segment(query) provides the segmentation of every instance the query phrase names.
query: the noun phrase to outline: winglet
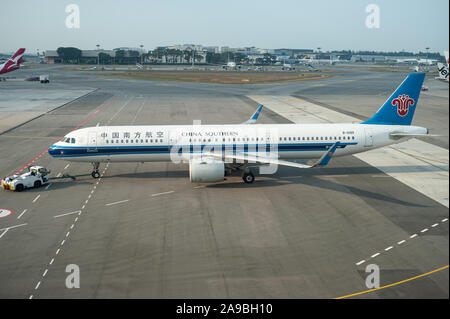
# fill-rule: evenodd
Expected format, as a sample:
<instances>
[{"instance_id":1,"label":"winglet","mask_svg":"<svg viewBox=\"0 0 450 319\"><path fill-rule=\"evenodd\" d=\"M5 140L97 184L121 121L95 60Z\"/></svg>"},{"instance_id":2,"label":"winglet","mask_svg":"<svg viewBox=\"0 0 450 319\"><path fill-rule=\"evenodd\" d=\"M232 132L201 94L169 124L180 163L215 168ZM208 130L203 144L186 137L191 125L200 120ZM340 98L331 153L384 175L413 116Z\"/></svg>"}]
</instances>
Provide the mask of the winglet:
<instances>
[{"instance_id":1,"label":"winglet","mask_svg":"<svg viewBox=\"0 0 450 319\"><path fill-rule=\"evenodd\" d=\"M321 157L316 163L311 166L313 167L320 166L324 166L328 164L335 152L337 148L340 144L339 140L338 142L334 143Z\"/></svg>"},{"instance_id":2,"label":"winglet","mask_svg":"<svg viewBox=\"0 0 450 319\"><path fill-rule=\"evenodd\" d=\"M256 123L257 120L263 108L263 105L260 105L258 108L249 119L245 122L242 124L252 124Z\"/></svg>"}]
</instances>

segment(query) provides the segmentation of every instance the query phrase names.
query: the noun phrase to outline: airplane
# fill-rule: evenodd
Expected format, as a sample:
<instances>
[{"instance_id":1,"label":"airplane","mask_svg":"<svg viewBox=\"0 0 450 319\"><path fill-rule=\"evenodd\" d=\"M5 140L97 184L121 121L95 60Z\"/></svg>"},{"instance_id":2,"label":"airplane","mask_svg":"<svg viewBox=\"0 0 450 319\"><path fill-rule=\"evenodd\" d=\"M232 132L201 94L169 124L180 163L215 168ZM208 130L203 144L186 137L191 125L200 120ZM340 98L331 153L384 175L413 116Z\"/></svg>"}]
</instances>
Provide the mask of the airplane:
<instances>
[{"instance_id":1,"label":"airplane","mask_svg":"<svg viewBox=\"0 0 450 319\"><path fill-rule=\"evenodd\" d=\"M228 62L226 63L228 64L222 65L222 68L228 70L228 69L233 70L240 69L241 67L241 66L236 64L236 62L230 61Z\"/></svg>"},{"instance_id":2,"label":"airplane","mask_svg":"<svg viewBox=\"0 0 450 319\"><path fill-rule=\"evenodd\" d=\"M288 71L295 70L295 66L294 68L291 64L284 63L282 67L282 70L286 70Z\"/></svg>"},{"instance_id":3,"label":"airplane","mask_svg":"<svg viewBox=\"0 0 450 319\"><path fill-rule=\"evenodd\" d=\"M393 144L412 137L431 136L427 128L411 125L425 75L424 73L411 73L370 119L361 123L331 124L255 124L264 105L259 106L249 120L241 124L221 125L172 125L150 126L100 126L84 128L72 131L50 147L47 152L53 157L71 162L89 162L93 164L92 178L100 178L99 169L100 163L113 162L160 162L189 163L190 181L198 183L218 182L234 172L241 172L244 183L252 183L255 179L252 169L253 166L259 167L261 174L263 169L275 171L278 165L304 169L326 166L333 156L342 156L359 153ZM310 160L317 159L311 164L295 162L290 160Z\"/></svg>"},{"instance_id":4,"label":"airplane","mask_svg":"<svg viewBox=\"0 0 450 319\"><path fill-rule=\"evenodd\" d=\"M24 51L25 53L25 48L20 48L15 54L4 63L0 65L0 74L11 72L15 70L19 69L22 62Z\"/></svg>"},{"instance_id":5,"label":"airplane","mask_svg":"<svg viewBox=\"0 0 450 319\"><path fill-rule=\"evenodd\" d=\"M446 66L442 63L437 63L438 70L439 76L434 79L449 82L449 52L447 51L444 52L446 62Z\"/></svg>"}]
</instances>

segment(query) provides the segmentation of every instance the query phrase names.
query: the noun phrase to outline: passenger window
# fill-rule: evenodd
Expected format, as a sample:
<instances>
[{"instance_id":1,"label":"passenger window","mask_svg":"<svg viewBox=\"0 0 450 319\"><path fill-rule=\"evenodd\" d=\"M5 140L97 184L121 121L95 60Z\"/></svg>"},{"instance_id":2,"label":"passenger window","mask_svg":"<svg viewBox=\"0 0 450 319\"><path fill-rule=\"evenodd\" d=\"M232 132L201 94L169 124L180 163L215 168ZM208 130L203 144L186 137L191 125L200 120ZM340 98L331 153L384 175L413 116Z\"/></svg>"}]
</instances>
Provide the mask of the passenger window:
<instances>
[{"instance_id":1,"label":"passenger window","mask_svg":"<svg viewBox=\"0 0 450 319\"><path fill-rule=\"evenodd\" d=\"M106 144L110 143L108 142L110 141L106 140Z\"/></svg>"},{"instance_id":2,"label":"passenger window","mask_svg":"<svg viewBox=\"0 0 450 319\"><path fill-rule=\"evenodd\" d=\"M133 140L130 140L130 143L133 143ZM127 142L128 142L128 141L127 140Z\"/></svg>"}]
</instances>

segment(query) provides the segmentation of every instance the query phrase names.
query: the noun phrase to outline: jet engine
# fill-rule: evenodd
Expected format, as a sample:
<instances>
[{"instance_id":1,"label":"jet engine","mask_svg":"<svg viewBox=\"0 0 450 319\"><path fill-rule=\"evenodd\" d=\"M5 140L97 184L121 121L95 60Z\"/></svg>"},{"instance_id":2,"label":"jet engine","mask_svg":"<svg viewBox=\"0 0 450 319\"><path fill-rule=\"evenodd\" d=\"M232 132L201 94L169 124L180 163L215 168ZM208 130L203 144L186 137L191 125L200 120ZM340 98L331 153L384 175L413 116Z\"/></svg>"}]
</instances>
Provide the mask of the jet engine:
<instances>
[{"instance_id":1,"label":"jet engine","mask_svg":"<svg viewBox=\"0 0 450 319\"><path fill-rule=\"evenodd\" d=\"M225 168L224 162L212 159L195 159L190 162L189 172L190 174L190 181L199 183L212 182L218 182L224 180Z\"/></svg>"}]
</instances>

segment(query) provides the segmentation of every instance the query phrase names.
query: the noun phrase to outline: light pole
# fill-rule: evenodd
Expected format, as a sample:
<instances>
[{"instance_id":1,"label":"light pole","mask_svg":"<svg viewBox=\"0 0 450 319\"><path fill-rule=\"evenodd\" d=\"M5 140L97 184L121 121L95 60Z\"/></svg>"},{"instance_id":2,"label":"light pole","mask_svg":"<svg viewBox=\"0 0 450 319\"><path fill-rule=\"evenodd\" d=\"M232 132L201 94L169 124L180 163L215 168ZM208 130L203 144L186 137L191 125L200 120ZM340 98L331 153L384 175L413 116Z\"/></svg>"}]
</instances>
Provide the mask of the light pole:
<instances>
[{"instance_id":1,"label":"light pole","mask_svg":"<svg viewBox=\"0 0 450 319\"><path fill-rule=\"evenodd\" d=\"M141 64L143 64L143 51L144 53L143 49L143 45L142 44L140 45L141 51Z\"/></svg>"},{"instance_id":2,"label":"light pole","mask_svg":"<svg viewBox=\"0 0 450 319\"><path fill-rule=\"evenodd\" d=\"M99 54L100 54L99 50L100 46L99 44L96 45L97 49L98 61L97 66L98 64L98 70L99 68Z\"/></svg>"},{"instance_id":3,"label":"light pole","mask_svg":"<svg viewBox=\"0 0 450 319\"><path fill-rule=\"evenodd\" d=\"M429 61L429 51L430 47L426 47L427 55L427 61L426 61L428 65Z\"/></svg>"}]
</instances>

